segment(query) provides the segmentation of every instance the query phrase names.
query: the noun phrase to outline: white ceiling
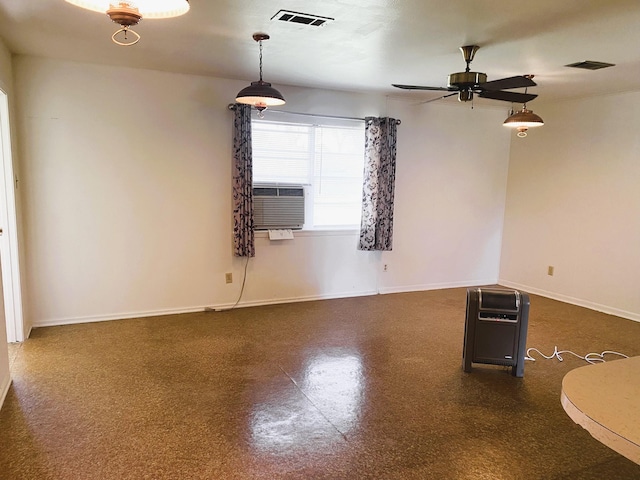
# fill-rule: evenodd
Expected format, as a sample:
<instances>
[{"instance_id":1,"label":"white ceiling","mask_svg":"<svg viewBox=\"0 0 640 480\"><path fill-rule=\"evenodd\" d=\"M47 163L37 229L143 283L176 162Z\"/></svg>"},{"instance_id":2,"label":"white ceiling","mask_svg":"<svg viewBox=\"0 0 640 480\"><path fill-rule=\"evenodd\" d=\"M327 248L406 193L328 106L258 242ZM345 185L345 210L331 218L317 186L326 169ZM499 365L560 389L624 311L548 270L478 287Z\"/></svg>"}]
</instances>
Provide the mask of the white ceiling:
<instances>
[{"instance_id":1,"label":"white ceiling","mask_svg":"<svg viewBox=\"0 0 640 480\"><path fill-rule=\"evenodd\" d=\"M640 0L539 0L528 2L509 0L245 0L190 0L191 11L182 17L161 20L147 19L134 28L143 38L133 47L120 47L111 42L111 34L119 27L103 15L78 8L60 0L0 0L0 34L11 52L79 61L207 75L252 81L258 78L258 46L251 37L254 32L267 32L271 37L264 45L264 79L286 93L286 85L293 85L359 91L376 91L393 95L410 95L421 101L440 96L437 92L404 92L391 87L392 83L446 86L447 74L464 70L465 65L458 47L475 43L480 46L471 70L487 73L488 81L514 75L534 74L538 86L530 90L546 100L640 90ZM333 22L323 27L312 27L270 20L281 8L334 18ZM615 63L615 67L594 71L571 69L563 65L585 60Z\"/></svg>"}]
</instances>

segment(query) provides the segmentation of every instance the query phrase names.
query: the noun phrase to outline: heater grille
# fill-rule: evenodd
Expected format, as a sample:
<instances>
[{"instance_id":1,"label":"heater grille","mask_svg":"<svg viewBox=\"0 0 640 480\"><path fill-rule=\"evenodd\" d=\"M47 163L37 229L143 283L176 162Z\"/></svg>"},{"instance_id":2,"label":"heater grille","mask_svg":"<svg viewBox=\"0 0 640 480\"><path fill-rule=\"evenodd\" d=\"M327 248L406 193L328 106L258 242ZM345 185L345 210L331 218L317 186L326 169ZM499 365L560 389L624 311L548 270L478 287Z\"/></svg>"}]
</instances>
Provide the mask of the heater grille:
<instances>
[{"instance_id":1,"label":"heater grille","mask_svg":"<svg viewBox=\"0 0 640 480\"><path fill-rule=\"evenodd\" d=\"M587 61L578 62L566 65L564 66L568 67L591 70L596 70L610 67L615 66L615 64L593 61L585 60Z\"/></svg>"},{"instance_id":2,"label":"heater grille","mask_svg":"<svg viewBox=\"0 0 640 480\"><path fill-rule=\"evenodd\" d=\"M326 23L335 20L332 18L286 10L280 10L270 19L286 22L312 26L317 27L326 25Z\"/></svg>"}]
</instances>

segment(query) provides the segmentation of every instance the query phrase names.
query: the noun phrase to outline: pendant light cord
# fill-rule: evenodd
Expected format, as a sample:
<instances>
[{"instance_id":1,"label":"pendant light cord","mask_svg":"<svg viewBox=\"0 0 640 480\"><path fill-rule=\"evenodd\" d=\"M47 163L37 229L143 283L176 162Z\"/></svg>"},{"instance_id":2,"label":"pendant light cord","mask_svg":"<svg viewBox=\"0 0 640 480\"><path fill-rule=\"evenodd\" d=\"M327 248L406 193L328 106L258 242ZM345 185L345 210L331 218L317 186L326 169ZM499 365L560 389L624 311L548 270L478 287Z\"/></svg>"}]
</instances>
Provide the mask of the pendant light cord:
<instances>
[{"instance_id":1,"label":"pendant light cord","mask_svg":"<svg viewBox=\"0 0 640 480\"><path fill-rule=\"evenodd\" d=\"M260 40L259 43L259 77L261 83L263 80L263 76L262 71L263 73L263 49L262 40Z\"/></svg>"}]
</instances>

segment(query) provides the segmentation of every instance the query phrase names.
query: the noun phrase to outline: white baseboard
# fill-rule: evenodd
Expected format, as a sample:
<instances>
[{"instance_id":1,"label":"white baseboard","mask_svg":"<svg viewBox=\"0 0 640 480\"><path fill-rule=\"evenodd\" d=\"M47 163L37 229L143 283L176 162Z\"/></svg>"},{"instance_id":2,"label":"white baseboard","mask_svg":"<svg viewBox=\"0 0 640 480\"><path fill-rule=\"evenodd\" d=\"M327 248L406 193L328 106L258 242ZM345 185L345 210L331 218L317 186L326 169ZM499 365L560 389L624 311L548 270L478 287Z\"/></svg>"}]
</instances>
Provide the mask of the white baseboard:
<instances>
[{"instance_id":1,"label":"white baseboard","mask_svg":"<svg viewBox=\"0 0 640 480\"><path fill-rule=\"evenodd\" d=\"M126 312L115 314L92 316L60 318L33 322L33 328L66 325L97 322L137 318L151 317L187 313L202 312L205 307L184 307L186 308L133 312Z\"/></svg>"},{"instance_id":2,"label":"white baseboard","mask_svg":"<svg viewBox=\"0 0 640 480\"><path fill-rule=\"evenodd\" d=\"M350 292L342 294L322 295L317 295L301 297L294 297L253 301L249 302L241 302L234 308L240 308L270 305L303 302L334 299L367 296L376 295L377 291L371 290L372 291ZM218 311L227 310L234 306L233 302L228 304L219 304L212 306L205 307L205 310L212 311L210 310Z\"/></svg>"},{"instance_id":3,"label":"white baseboard","mask_svg":"<svg viewBox=\"0 0 640 480\"><path fill-rule=\"evenodd\" d=\"M10 374L5 377L0 384L0 409L1 409L3 405L9 390L11 383L11 376Z\"/></svg>"},{"instance_id":4,"label":"white baseboard","mask_svg":"<svg viewBox=\"0 0 640 480\"><path fill-rule=\"evenodd\" d=\"M137 318L141 318L208 311L226 310L234 306L234 303L218 304L204 306L173 309L131 312L126 312L118 314L78 317L60 318L34 322L33 328L88 323ZM268 305L332 299L376 295L377 291L350 292L342 294L320 295L262 300L258 300L249 302L241 302L234 308L239 308Z\"/></svg>"},{"instance_id":5,"label":"white baseboard","mask_svg":"<svg viewBox=\"0 0 640 480\"><path fill-rule=\"evenodd\" d=\"M499 284L507 287L516 289L548 298L579 306L600 312L640 322L640 314L635 313L577 298L528 286L505 280L499 280Z\"/></svg>"},{"instance_id":6,"label":"white baseboard","mask_svg":"<svg viewBox=\"0 0 640 480\"><path fill-rule=\"evenodd\" d=\"M453 282L413 285L397 287L380 287L378 293L374 290L368 291L350 292L326 295L317 295L258 300L247 302L241 302L234 308L240 308L269 305L324 300L385 294L402 293L453 288L466 288L498 284L583 307L633 320L640 321L640 315L633 313L583 300L538 289L508 281L493 279L474 280L461 282ZM222 311L233 307L235 303L228 303L186 308L121 313L106 315L52 319L33 323L33 328L127 319L210 311Z\"/></svg>"},{"instance_id":7,"label":"white baseboard","mask_svg":"<svg viewBox=\"0 0 640 480\"><path fill-rule=\"evenodd\" d=\"M379 289L381 294L403 293L412 292L434 290L453 288L460 288L465 287L465 288L497 284L497 279L493 278L491 279L456 282L452 282L428 284L412 285L397 287L382 287Z\"/></svg>"}]
</instances>

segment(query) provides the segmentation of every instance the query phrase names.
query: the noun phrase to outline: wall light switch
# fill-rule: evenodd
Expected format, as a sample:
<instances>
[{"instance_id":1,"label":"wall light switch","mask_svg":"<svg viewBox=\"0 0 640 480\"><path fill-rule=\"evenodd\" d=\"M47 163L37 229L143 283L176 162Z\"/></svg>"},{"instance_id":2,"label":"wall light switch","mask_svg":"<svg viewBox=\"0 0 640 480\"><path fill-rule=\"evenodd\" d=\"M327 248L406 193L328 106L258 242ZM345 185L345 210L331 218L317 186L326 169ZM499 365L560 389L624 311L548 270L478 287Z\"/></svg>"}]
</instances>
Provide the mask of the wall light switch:
<instances>
[{"instance_id":1,"label":"wall light switch","mask_svg":"<svg viewBox=\"0 0 640 480\"><path fill-rule=\"evenodd\" d=\"M549 276L553 276L554 274L554 267L552 266L548 266L548 274Z\"/></svg>"}]
</instances>

